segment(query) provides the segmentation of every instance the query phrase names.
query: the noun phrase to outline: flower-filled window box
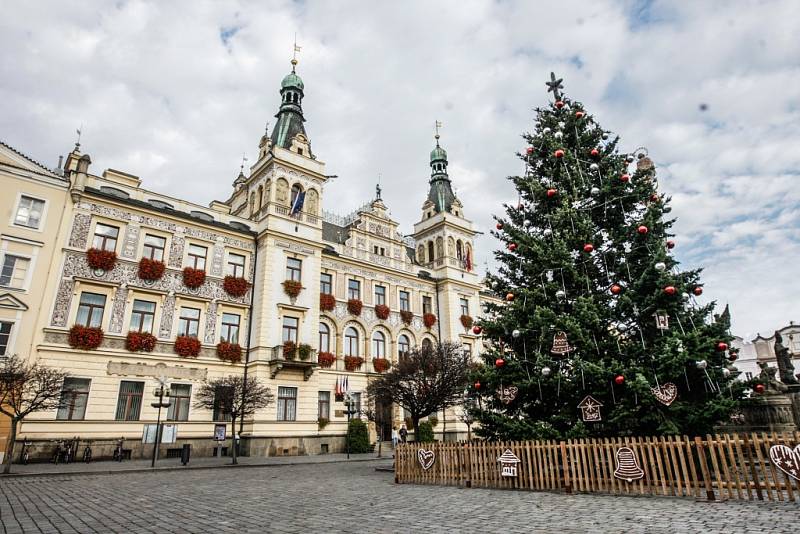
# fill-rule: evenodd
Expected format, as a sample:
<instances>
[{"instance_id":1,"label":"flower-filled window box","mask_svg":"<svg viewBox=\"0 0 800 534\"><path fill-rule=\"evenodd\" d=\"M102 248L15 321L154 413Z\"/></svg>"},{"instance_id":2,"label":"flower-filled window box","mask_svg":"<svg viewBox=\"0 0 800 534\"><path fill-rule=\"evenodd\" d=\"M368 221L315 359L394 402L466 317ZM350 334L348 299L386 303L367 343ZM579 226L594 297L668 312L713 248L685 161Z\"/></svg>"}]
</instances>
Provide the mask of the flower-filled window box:
<instances>
[{"instance_id":1,"label":"flower-filled window box","mask_svg":"<svg viewBox=\"0 0 800 534\"><path fill-rule=\"evenodd\" d=\"M300 359L305 361L310 359L313 349L309 344L302 343L298 345L298 355Z\"/></svg>"},{"instance_id":2,"label":"flower-filled window box","mask_svg":"<svg viewBox=\"0 0 800 534\"><path fill-rule=\"evenodd\" d=\"M320 293L320 311L333 311L335 307L336 301L334 296L330 294Z\"/></svg>"},{"instance_id":3,"label":"flower-filled window box","mask_svg":"<svg viewBox=\"0 0 800 534\"><path fill-rule=\"evenodd\" d=\"M390 308L385 305L379 304L375 306L375 313L378 318L382 320L388 319L390 314Z\"/></svg>"},{"instance_id":4,"label":"flower-filled window box","mask_svg":"<svg viewBox=\"0 0 800 534\"><path fill-rule=\"evenodd\" d=\"M460 316L460 321L462 325L466 330L470 329L473 325L473 318L470 316L465 314Z\"/></svg>"},{"instance_id":5,"label":"flower-filled window box","mask_svg":"<svg viewBox=\"0 0 800 534\"><path fill-rule=\"evenodd\" d=\"M286 280L281 284L283 285L284 293L291 298L295 298L299 295L303 288L301 282L296 280Z\"/></svg>"},{"instance_id":6,"label":"flower-filled window box","mask_svg":"<svg viewBox=\"0 0 800 534\"><path fill-rule=\"evenodd\" d=\"M74 325L69 332L68 343L73 348L88 350L96 349L101 344L104 335L102 329L98 327L88 327L80 325Z\"/></svg>"},{"instance_id":7,"label":"flower-filled window box","mask_svg":"<svg viewBox=\"0 0 800 534\"><path fill-rule=\"evenodd\" d=\"M232 363L240 363L242 359L242 349L240 345L236 343L222 342L217 344L216 351L217 355L220 360Z\"/></svg>"},{"instance_id":8,"label":"flower-filled window box","mask_svg":"<svg viewBox=\"0 0 800 534\"><path fill-rule=\"evenodd\" d=\"M231 296L237 298L244 296L247 292L249 288L249 283L244 277L229 276L224 277L223 284L223 289Z\"/></svg>"},{"instance_id":9,"label":"flower-filled window box","mask_svg":"<svg viewBox=\"0 0 800 534\"><path fill-rule=\"evenodd\" d=\"M364 362L364 359L358 356L344 356L345 369L348 371L356 371L360 369Z\"/></svg>"},{"instance_id":10,"label":"flower-filled window box","mask_svg":"<svg viewBox=\"0 0 800 534\"><path fill-rule=\"evenodd\" d=\"M201 347L201 343L198 338L191 336L178 336L175 341L174 350L178 355L185 358L188 357L196 357L199 355Z\"/></svg>"},{"instance_id":11,"label":"flower-filled window box","mask_svg":"<svg viewBox=\"0 0 800 534\"><path fill-rule=\"evenodd\" d=\"M429 329L436 324L437 319L435 315L431 313L425 313L423 316L423 323L425 327Z\"/></svg>"},{"instance_id":12,"label":"flower-filled window box","mask_svg":"<svg viewBox=\"0 0 800 534\"><path fill-rule=\"evenodd\" d=\"M133 352L152 352L154 349L157 341L155 336L147 332L140 332L132 331L127 334L126 341L126 350Z\"/></svg>"},{"instance_id":13,"label":"flower-filled window box","mask_svg":"<svg viewBox=\"0 0 800 534\"><path fill-rule=\"evenodd\" d=\"M332 367L336 360L337 359L335 355L329 352L320 352L318 355L318 362L320 366L324 368L328 368Z\"/></svg>"},{"instance_id":14,"label":"flower-filled window box","mask_svg":"<svg viewBox=\"0 0 800 534\"><path fill-rule=\"evenodd\" d=\"M185 286L189 288L194 289L198 288L205 282L206 274L204 270L196 269L190 267L186 267L183 271L183 282Z\"/></svg>"},{"instance_id":15,"label":"flower-filled window box","mask_svg":"<svg viewBox=\"0 0 800 534\"><path fill-rule=\"evenodd\" d=\"M413 319L413 314L411 311L407 310L401 310L400 313L401 319L405 325L410 325Z\"/></svg>"},{"instance_id":16,"label":"flower-filled window box","mask_svg":"<svg viewBox=\"0 0 800 534\"><path fill-rule=\"evenodd\" d=\"M115 252L94 248L87 249L87 263L90 268L106 271L112 270L115 265L117 260L117 256Z\"/></svg>"},{"instance_id":17,"label":"flower-filled window box","mask_svg":"<svg viewBox=\"0 0 800 534\"><path fill-rule=\"evenodd\" d=\"M358 299L349 299L347 305L348 312L352 315L356 316L360 316L363 306L362 301Z\"/></svg>"},{"instance_id":18,"label":"flower-filled window box","mask_svg":"<svg viewBox=\"0 0 800 534\"><path fill-rule=\"evenodd\" d=\"M143 280L150 281L154 281L160 279L163 275L166 267L164 262L147 258L141 258L138 267L138 277Z\"/></svg>"},{"instance_id":19,"label":"flower-filled window box","mask_svg":"<svg viewBox=\"0 0 800 534\"><path fill-rule=\"evenodd\" d=\"M283 344L282 351L284 359L289 360L294 360L296 356L297 346L295 342L291 341L285 341Z\"/></svg>"},{"instance_id":20,"label":"flower-filled window box","mask_svg":"<svg viewBox=\"0 0 800 534\"><path fill-rule=\"evenodd\" d=\"M372 363L373 361L373 366L376 372L382 373L388 370L390 366L389 360L385 358L373 358Z\"/></svg>"}]
</instances>

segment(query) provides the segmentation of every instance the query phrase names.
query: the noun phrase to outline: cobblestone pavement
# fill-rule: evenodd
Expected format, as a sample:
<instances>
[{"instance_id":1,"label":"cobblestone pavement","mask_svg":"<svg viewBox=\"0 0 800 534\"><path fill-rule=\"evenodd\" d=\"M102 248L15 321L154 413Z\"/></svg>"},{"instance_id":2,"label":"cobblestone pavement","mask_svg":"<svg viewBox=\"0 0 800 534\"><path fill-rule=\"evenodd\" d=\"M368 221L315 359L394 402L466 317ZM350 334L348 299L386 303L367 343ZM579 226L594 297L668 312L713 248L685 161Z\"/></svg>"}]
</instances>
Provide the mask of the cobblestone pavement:
<instances>
[{"instance_id":1,"label":"cobblestone pavement","mask_svg":"<svg viewBox=\"0 0 800 534\"><path fill-rule=\"evenodd\" d=\"M5 534L28 532L68 533L117 532L133 533L332 532L558 532L681 533L796 532L800 523L800 504L731 501L711 504L688 499L668 498L571 495L393 484L393 474L374 471L386 461L290 465L256 468L119 473L112 475L70 475L0 478L0 523Z\"/></svg>"}]
</instances>

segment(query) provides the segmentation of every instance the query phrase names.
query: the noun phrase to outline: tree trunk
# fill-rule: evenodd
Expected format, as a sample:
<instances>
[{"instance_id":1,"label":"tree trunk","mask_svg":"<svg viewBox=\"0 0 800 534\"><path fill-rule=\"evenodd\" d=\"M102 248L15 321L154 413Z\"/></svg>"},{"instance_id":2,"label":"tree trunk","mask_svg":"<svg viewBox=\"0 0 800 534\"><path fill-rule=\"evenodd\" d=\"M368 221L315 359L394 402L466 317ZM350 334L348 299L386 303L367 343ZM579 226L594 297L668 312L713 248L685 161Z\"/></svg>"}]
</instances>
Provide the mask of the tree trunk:
<instances>
[{"instance_id":1,"label":"tree trunk","mask_svg":"<svg viewBox=\"0 0 800 534\"><path fill-rule=\"evenodd\" d=\"M231 435L232 441L232 464L238 464L237 453L236 427L236 418L232 416L232 437Z\"/></svg>"},{"instance_id":2,"label":"tree trunk","mask_svg":"<svg viewBox=\"0 0 800 534\"><path fill-rule=\"evenodd\" d=\"M419 442L419 422L421 418L421 417L412 414L412 422L414 433L414 440L415 442Z\"/></svg>"},{"instance_id":3,"label":"tree trunk","mask_svg":"<svg viewBox=\"0 0 800 534\"><path fill-rule=\"evenodd\" d=\"M442 415L443 415L442 420L443 425L442 429L442 442L444 443L446 440L446 406L443 410Z\"/></svg>"},{"instance_id":4,"label":"tree trunk","mask_svg":"<svg viewBox=\"0 0 800 534\"><path fill-rule=\"evenodd\" d=\"M381 423L380 425L376 424L376 428L378 445L378 452L377 457L381 459L382 453L382 432L383 426Z\"/></svg>"},{"instance_id":5,"label":"tree trunk","mask_svg":"<svg viewBox=\"0 0 800 534\"><path fill-rule=\"evenodd\" d=\"M11 427L10 434L7 440L6 455L7 455L4 460L5 466L4 464L3 474L9 474L11 471L11 466L13 462L13 455L14 451L17 432L18 420L15 418L11 418Z\"/></svg>"}]
</instances>

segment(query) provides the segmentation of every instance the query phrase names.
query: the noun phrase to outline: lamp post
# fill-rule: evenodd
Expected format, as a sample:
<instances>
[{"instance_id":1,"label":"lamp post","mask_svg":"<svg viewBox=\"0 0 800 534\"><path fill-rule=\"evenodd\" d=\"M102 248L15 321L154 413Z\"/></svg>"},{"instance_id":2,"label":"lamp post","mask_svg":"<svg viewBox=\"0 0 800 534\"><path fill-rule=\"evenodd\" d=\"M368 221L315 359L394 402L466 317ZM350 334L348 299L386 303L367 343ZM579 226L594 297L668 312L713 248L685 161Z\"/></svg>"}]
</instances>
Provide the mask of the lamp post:
<instances>
[{"instance_id":1,"label":"lamp post","mask_svg":"<svg viewBox=\"0 0 800 534\"><path fill-rule=\"evenodd\" d=\"M166 378L162 376L159 379L159 385L154 393L158 398L158 402L151 403L151 406L158 408L157 425L152 458L151 463L151 467L154 467L157 459L161 432L161 409L169 407L170 403L169 398L165 403L164 397L169 396L169 392L164 390L167 386L166 382Z\"/></svg>"},{"instance_id":2,"label":"lamp post","mask_svg":"<svg viewBox=\"0 0 800 534\"><path fill-rule=\"evenodd\" d=\"M345 400L344 402L346 407L347 419L346 447L347 459L350 460L350 425L351 417L354 413L354 410L352 408L354 401L351 394L348 392L345 396Z\"/></svg>"}]
</instances>

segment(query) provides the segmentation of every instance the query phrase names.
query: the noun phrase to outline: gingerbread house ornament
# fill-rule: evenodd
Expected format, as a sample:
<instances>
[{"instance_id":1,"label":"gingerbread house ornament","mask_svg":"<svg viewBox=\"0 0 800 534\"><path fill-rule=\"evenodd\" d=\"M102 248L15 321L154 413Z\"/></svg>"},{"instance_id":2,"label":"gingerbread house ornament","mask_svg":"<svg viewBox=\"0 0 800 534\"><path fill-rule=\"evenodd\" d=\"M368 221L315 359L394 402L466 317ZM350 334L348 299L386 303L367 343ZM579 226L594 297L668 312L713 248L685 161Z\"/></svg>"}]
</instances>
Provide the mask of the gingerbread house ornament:
<instances>
[{"instance_id":1,"label":"gingerbread house ornament","mask_svg":"<svg viewBox=\"0 0 800 534\"><path fill-rule=\"evenodd\" d=\"M501 476L506 477L517 477L518 473L517 464L521 463L521 461L510 449L506 449L500 457L498 457L498 461L501 465Z\"/></svg>"},{"instance_id":2,"label":"gingerbread house ornament","mask_svg":"<svg viewBox=\"0 0 800 534\"><path fill-rule=\"evenodd\" d=\"M553 344L551 352L556 355L563 356L567 354L574 349L568 343L566 332L560 331L554 335Z\"/></svg>"},{"instance_id":3,"label":"gingerbread house ornament","mask_svg":"<svg viewBox=\"0 0 800 534\"><path fill-rule=\"evenodd\" d=\"M600 409L603 405L589 394L578 405L582 412L582 420L585 422L596 422L601 421L601 414Z\"/></svg>"}]
</instances>

